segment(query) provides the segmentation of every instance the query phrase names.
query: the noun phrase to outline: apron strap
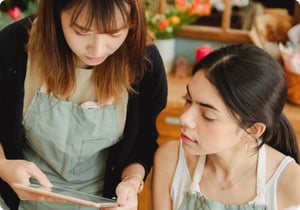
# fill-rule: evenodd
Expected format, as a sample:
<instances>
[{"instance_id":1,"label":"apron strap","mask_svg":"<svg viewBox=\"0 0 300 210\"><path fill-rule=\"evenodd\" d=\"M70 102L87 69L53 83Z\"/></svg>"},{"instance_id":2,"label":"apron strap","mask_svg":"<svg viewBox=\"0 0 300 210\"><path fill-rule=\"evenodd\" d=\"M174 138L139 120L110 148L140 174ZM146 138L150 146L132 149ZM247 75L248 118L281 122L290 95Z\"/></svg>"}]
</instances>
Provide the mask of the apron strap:
<instances>
[{"instance_id":1,"label":"apron strap","mask_svg":"<svg viewBox=\"0 0 300 210\"><path fill-rule=\"evenodd\" d=\"M192 192L200 193L200 181L203 173L205 161L206 159L206 155L200 155L200 157L199 157L195 171L193 175L193 178L189 191Z\"/></svg>"},{"instance_id":2,"label":"apron strap","mask_svg":"<svg viewBox=\"0 0 300 210\"><path fill-rule=\"evenodd\" d=\"M257 196L256 197L251 203L253 202L258 203L265 203L265 192L266 172L266 152L265 147L266 146L262 145L258 152L258 158L257 175L256 192ZM200 186L200 181L203 173L206 157L206 155L200 155L195 171L193 177L189 190L191 192L201 193Z\"/></svg>"},{"instance_id":3,"label":"apron strap","mask_svg":"<svg viewBox=\"0 0 300 210\"><path fill-rule=\"evenodd\" d=\"M254 198L254 202L264 203L265 201L265 192L266 174L266 152L265 147L266 146L262 145L258 152L258 157L257 176L257 182L256 191L257 195L255 199Z\"/></svg>"}]
</instances>

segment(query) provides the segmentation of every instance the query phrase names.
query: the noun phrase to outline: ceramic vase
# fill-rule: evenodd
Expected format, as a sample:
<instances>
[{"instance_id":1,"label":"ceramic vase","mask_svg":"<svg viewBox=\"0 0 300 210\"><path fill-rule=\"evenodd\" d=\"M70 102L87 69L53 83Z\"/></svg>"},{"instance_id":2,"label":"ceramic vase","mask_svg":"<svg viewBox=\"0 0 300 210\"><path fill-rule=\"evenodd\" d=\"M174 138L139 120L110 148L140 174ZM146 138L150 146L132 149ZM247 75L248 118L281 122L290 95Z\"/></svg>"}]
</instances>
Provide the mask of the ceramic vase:
<instances>
[{"instance_id":1,"label":"ceramic vase","mask_svg":"<svg viewBox=\"0 0 300 210\"><path fill-rule=\"evenodd\" d=\"M175 56L175 38L171 38L173 39L156 39L154 42L160 53L165 67L166 73L168 73L172 70L174 62Z\"/></svg>"}]
</instances>

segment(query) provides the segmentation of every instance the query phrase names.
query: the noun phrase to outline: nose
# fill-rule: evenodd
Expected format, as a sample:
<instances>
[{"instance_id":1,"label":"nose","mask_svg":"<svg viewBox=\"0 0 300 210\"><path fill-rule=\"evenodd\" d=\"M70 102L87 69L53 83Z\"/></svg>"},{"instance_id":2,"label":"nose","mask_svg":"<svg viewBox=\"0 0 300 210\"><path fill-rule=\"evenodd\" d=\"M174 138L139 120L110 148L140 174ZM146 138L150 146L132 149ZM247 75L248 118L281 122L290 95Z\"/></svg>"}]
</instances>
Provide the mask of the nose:
<instances>
[{"instance_id":1,"label":"nose","mask_svg":"<svg viewBox=\"0 0 300 210\"><path fill-rule=\"evenodd\" d=\"M196 127L196 117L194 116L197 116L195 112L197 110L194 110L192 106L185 108L183 112L180 117L180 122L181 126L183 126L185 128L191 129L195 129Z\"/></svg>"},{"instance_id":2,"label":"nose","mask_svg":"<svg viewBox=\"0 0 300 210\"><path fill-rule=\"evenodd\" d=\"M108 39L107 35L103 34L93 34L95 35L91 36L90 40L87 46L87 50L90 56L99 57L105 56L109 50L109 43L110 43Z\"/></svg>"}]
</instances>

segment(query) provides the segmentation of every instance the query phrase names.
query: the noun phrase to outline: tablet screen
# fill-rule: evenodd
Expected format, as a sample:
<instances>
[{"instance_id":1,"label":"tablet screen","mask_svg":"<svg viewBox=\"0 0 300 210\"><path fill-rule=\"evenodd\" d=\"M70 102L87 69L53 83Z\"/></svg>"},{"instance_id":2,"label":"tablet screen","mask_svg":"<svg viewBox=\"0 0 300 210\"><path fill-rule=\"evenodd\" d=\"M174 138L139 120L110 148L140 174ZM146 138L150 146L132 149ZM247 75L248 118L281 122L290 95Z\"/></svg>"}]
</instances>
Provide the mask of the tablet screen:
<instances>
[{"instance_id":1,"label":"tablet screen","mask_svg":"<svg viewBox=\"0 0 300 210\"><path fill-rule=\"evenodd\" d=\"M103 197L77 191L67 188L56 186L54 186L50 188L41 186L37 184L31 184L27 185L16 183L14 185L13 183L13 188L18 189L24 190L30 192L36 193L55 198L61 199L65 201L71 202L82 205L85 205L98 208L103 207L113 207L117 206L116 201L112 199L110 199Z\"/></svg>"}]
</instances>

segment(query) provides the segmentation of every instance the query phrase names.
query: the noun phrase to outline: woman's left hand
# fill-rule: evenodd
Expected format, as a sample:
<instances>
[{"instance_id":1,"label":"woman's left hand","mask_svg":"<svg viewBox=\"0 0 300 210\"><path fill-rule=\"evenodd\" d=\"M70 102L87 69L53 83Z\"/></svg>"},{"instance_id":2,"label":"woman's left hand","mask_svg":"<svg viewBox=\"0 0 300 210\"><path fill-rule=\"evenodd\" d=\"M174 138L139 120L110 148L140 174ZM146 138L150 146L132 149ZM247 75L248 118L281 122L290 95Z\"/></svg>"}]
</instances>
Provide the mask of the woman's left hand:
<instances>
[{"instance_id":1,"label":"woman's left hand","mask_svg":"<svg viewBox=\"0 0 300 210\"><path fill-rule=\"evenodd\" d=\"M128 180L129 181L123 181L119 183L116 189L117 199L118 207L110 208L101 208L101 210L137 210L138 206L138 196L136 183L132 182Z\"/></svg>"}]
</instances>

